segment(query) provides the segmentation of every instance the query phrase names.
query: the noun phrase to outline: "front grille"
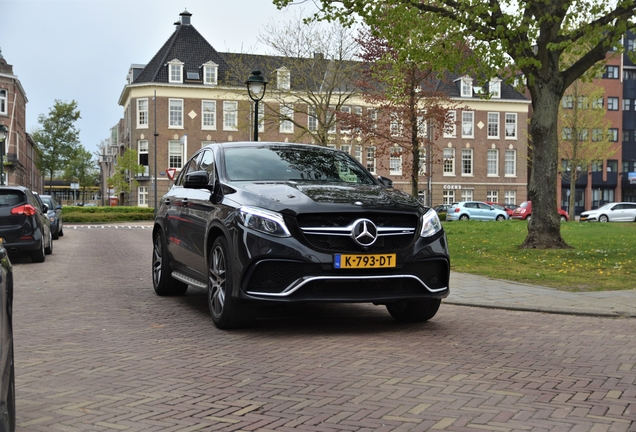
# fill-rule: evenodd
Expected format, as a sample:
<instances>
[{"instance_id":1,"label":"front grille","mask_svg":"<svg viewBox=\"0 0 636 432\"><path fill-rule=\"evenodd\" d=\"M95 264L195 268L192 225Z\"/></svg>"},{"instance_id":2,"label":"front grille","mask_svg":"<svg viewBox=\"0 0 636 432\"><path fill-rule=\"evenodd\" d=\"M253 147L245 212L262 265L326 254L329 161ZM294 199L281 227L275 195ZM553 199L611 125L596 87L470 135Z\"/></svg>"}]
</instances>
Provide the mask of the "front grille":
<instances>
[{"instance_id":1,"label":"front grille","mask_svg":"<svg viewBox=\"0 0 636 432\"><path fill-rule=\"evenodd\" d=\"M417 215L412 214L378 213L344 213L340 214L304 214L298 215L297 220L299 226L303 232L303 237L308 244L317 249L328 252L386 252L395 251L407 247L413 240L418 221ZM309 234L306 229L313 228L340 228L350 226L357 220L362 218L369 219L379 228L401 228L410 229L412 232L387 235L380 235L373 245L364 248L354 241L350 235L338 235L326 233Z\"/></svg>"}]
</instances>

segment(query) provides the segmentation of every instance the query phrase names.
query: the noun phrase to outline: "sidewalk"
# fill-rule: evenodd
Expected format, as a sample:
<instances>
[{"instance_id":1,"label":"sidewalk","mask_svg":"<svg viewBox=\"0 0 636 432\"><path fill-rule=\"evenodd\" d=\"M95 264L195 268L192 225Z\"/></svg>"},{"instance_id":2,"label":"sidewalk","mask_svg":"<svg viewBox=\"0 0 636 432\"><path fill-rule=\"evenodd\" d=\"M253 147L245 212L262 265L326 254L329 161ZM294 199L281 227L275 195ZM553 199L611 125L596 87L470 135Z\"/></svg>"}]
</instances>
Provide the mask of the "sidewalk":
<instances>
[{"instance_id":1,"label":"sidewalk","mask_svg":"<svg viewBox=\"0 0 636 432\"><path fill-rule=\"evenodd\" d=\"M616 291L590 292L567 292L551 288L495 279L463 273L451 272L450 284L451 294L442 302L450 304L516 310L581 315L620 317L627 317L636 318L636 289Z\"/></svg>"}]
</instances>

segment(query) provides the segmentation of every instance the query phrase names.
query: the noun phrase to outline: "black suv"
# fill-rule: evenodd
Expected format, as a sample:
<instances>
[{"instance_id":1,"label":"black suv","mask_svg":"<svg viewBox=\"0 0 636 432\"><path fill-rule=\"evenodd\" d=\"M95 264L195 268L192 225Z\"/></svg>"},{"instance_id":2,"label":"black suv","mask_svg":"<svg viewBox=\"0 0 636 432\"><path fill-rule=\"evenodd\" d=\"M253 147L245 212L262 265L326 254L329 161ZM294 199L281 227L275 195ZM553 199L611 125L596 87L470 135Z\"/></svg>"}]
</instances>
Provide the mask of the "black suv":
<instances>
[{"instance_id":1,"label":"black suv","mask_svg":"<svg viewBox=\"0 0 636 432\"><path fill-rule=\"evenodd\" d=\"M206 289L210 313L217 328L229 328L243 326L252 322L257 304L271 302L368 302L385 305L395 319L408 322L428 320L435 315L441 302L449 293L450 264L446 237L436 212L422 205L409 195L391 188L389 179L374 177L347 153L313 145L247 142L212 144L200 150L184 165L173 186L158 204L153 232L153 285L157 295L179 295L185 293L189 285Z\"/></svg>"},{"instance_id":2,"label":"black suv","mask_svg":"<svg viewBox=\"0 0 636 432\"><path fill-rule=\"evenodd\" d=\"M52 254L53 248L52 235L50 221L47 216L48 208L30 189L20 186L0 186L0 234L5 248L9 253L28 252L34 262L45 262L45 254Z\"/></svg>"}]
</instances>

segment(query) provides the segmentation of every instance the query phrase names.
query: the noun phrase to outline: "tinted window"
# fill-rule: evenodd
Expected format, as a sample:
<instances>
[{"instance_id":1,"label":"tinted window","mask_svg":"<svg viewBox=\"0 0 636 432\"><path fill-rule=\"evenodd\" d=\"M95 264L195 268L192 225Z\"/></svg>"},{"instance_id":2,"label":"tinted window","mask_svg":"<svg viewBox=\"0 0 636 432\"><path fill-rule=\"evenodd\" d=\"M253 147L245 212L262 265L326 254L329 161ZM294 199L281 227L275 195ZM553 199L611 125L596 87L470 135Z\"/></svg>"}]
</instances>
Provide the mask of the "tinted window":
<instances>
[{"instance_id":1,"label":"tinted window","mask_svg":"<svg viewBox=\"0 0 636 432\"><path fill-rule=\"evenodd\" d=\"M0 206L14 206L25 202L26 200L25 195L21 192L10 190L0 190Z\"/></svg>"}]
</instances>

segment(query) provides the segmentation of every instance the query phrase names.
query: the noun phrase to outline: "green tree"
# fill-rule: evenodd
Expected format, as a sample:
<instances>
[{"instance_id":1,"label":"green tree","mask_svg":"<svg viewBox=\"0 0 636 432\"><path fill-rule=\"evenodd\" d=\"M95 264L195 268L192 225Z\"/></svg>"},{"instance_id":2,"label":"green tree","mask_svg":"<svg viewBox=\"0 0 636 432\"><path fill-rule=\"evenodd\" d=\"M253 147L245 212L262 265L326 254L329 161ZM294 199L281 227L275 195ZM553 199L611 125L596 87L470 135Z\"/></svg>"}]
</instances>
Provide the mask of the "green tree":
<instances>
[{"instance_id":1,"label":"green tree","mask_svg":"<svg viewBox=\"0 0 636 432\"><path fill-rule=\"evenodd\" d=\"M574 222L574 208L576 184L577 180L587 174L591 165L610 157L618 150L613 148L613 141L609 138L608 130L611 125L611 121L605 117L607 111L602 102L605 93L604 88L599 86L588 80L579 80L575 81L566 91L559 110L558 124L559 128L559 153L562 164L562 176L570 182L569 209L569 218Z\"/></svg>"},{"instance_id":2,"label":"green tree","mask_svg":"<svg viewBox=\"0 0 636 432\"><path fill-rule=\"evenodd\" d=\"M144 172L146 168L138 163L137 151L133 149L127 149L124 154L118 157L114 167L114 173L109 177L108 182L115 189L116 193L130 193L133 187L137 187L138 183L135 176Z\"/></svg>"},{"instance_id":3,"label":"green tree","mask_svg":"<svg viewBox=\"0 0 636 432\"><path fill-rule=\"evenodd\" d=\"M64 172L64 177L68 180L73 181L77 181L82 189L82 203L85 202L86 187L94 186L98 177L98 171L95 162L92 157L92 154L81 145L74 153L67 165Z\"/></svg>"},{"instance_id":4,"label":"green tree","mask_svg":"<svg viewBox=\"0 0 636 432\"><path fill-rule=\"evenodd\" d=\"M55 100L55 104L49 111L48 117L41 113L38 117L39 127L32 136L34 140L38 143L38 158L36 162L37 168L49 178L49 193L51 193L52 183L55 172L64 170L79 145L79 130L75 128L74 123L81 118L80 112L77 108L77 102L73 101L66 103L59 100Z\"/></svg>"},{"instance_id":5,"label":"green tree","mask_svg":"<svg viewBox=\"0 0 636 432\"><path fill-rule=\"evenodd\" d=\"M485 80L499 76L508 79L522 71L532 99L533 114L529 126L529 133L532 144L532 169L527 194L533 203L533 217L528 224L528 234L521 248L569 248L561 236L560 222L555 211L558 163L558 108L566 89L597 63L604 61L607 53L614 47L621 49L619 41L626 31L634 27L635 0L608 2L604 0L489 0L320 0L321 9L316 18L336 19L351 23L357 16L394 46L403 58L418 62L434 60L438 70L467 71L480 71ZM280 8L293 4L293 0L272 0ZM466 51L474 54L466 59Z\"/></svg>"}]
</instances>

